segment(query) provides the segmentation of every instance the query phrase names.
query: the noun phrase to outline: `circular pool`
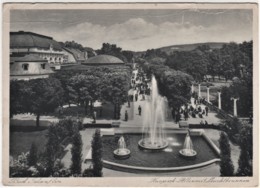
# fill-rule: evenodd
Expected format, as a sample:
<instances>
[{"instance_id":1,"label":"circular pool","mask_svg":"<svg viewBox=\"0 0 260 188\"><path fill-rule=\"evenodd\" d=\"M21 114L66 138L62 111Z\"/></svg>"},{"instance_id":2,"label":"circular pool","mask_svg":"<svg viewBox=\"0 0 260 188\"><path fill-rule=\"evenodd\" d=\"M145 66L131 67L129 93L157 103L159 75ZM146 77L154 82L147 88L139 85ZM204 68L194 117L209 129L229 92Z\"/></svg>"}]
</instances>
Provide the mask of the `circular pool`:
<instances>
[{"instance_id":1,"label":"circular pool","mask_svg":"<svg viewBox=\"0 0 260 188\"><path fill-rule=\"evenodd\" d=\"M123 135L126 141L126 147L130 150L131 154L129 158L122 160L115 158L113 152L117 147L117 142L114 135L105 135L102 137L103 145L103 162L105 167L110 168L117 170L123 170L130 171L128 170L161 171L167 171L184 170L193 168L197 168L214 163L215 162L220 160L218 154L211 145L204 137L204 135L195 135L191 136L194 148L196 152L196 157L192 160L184 158L180 155L179 151L183 149L183 145L185 138L186 134L178 133L169 134L165 137L168 143L167 147L161 150L145 150L141 149L138 143L142 138L142 134L134 133L125 133L119 135L121 136Z\"/></svg>"}]
</instances>

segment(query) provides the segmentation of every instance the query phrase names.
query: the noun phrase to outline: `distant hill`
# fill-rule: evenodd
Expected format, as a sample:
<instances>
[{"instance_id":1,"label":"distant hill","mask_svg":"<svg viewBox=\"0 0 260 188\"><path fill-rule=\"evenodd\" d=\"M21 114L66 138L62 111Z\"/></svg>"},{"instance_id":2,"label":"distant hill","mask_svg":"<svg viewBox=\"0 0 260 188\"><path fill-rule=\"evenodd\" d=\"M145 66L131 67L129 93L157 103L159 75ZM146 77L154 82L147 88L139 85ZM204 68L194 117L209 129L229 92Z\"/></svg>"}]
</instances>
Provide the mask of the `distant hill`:
<instances>
[{"instance_id":1,"label":"distant hill","mask_svg":"<svg viewBox=\"0 0 260 188\"><path fill-rule=\"evenodd\" d=\"M222 47L224 43L211 42L209 43L202 43L188 44L178 45L174 45L165 47L157 48L160 49L168 54L174 51L189 51L193 50L199 46L203 45L207 45L212 49L218 49Z\"/></svg>"},{"instance_id":2,"label":"distant hill","mask_svg":"<svg viewBox=\"0 0 260 188\"><path fill-rule=\"evenodd\" d=\"M199 46L203 45L207 45L212 49L218 49L222 47L225 43L223 42L205 42L207 43L202 43L186 44L178 45L174 45L158 48L156 49L160 49L168 54L172 53L170 52L179 51L189 51L193 50ZM141 52L135 52L137 56L144 54L142 53L146 53L143 51Z\"/></svg>"}]
</instances>

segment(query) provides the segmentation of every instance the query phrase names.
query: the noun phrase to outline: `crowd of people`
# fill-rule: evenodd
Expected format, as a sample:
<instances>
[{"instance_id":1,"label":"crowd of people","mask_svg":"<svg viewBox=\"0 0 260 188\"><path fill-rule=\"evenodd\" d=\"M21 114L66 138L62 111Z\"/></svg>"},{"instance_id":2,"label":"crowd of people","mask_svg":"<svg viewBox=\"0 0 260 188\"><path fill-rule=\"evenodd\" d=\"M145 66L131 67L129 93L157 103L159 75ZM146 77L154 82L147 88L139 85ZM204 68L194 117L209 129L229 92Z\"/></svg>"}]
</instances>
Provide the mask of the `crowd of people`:
<instances>
[{"instance_id":1,"label":"crowd of people","mask_svg":"<svg viewBox=\"0 0 260 188\"><path fill-rule=\"evenodd\" d=\"M130 109L130 103L131 101L136 102L138 101L139 97L141 97L141 100L145 100L145 95L149 95L150 93L150 89L148 85L148 81L146 79L145 74L141 71L143 70L139 70L136 75L134 74L133 74L131 82L131 89L133 89L134 93L134 94L129 96L128 102L128 106ZM140 115L141 117L142 112L142 108L140 104L138 107L138 115ZM126 109L125 114L125 121L128 121L128 112Z\"/></svg>"},{"instance_id":2,"label":"crowd of people","mask_svg":"<svg viewBox=\"0 0 260 188\"><path fill-rule=\"evenodd\" d=\"M186 105L182 106L179 110L172 109L172 116L176 123L177 123L181 120L182 116L184 120L187 121L190 116L193 118L200 117L198 118L203 118L203 116L208 116L209 109L206 105L204 109L202 109L201 105L196 104L196 107L194 107L191 105Z\"/></svg>"},{"instance_id":3,"label":"crowd of people","mask_svg":"<svg viewBox=\"0 0 260 188\"><path fill-rule=\"evenodd\" d=\"M194 118L203 118L204 116L208 116L209 109L206 105L204 109L202 105L200 105L204 102L205 98L200 98L195 94L197 93L193 93L192 96L194 99L194 103L193 105L189 104L182 106L179 110L173 109L172 110L172 116L175 122L176 123L180 123L178 122L182 119L186 121L191 117ZM140 70L134 74L133 75L132 79L131 84L133 91L135 91L133 95L130 98L128 102L128 107L130 107L130 101L137 102L141 96L141 100L145 100L145 95L149 95L150 93L150 89L148 83L149 82L146 78L144 73ZM142 116L142 108L139 104L138 109L138 115ZM125 114L125 121L128 121L128 113L126 109ZM206 120L203 123L203 119L200 123L201 124L208 124Z\"/></svg>"}]
</instances>

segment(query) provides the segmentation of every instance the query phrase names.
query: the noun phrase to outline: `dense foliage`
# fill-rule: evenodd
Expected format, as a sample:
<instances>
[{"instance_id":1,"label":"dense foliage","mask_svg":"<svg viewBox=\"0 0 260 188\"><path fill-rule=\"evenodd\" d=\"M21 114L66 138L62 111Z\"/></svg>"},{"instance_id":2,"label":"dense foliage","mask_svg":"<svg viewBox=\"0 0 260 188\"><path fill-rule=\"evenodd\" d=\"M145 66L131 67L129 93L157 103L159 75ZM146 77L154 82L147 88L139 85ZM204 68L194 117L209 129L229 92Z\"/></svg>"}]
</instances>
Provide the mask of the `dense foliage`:
<instances>
[{"instance_id":1,"label":"dense foliage","mask_svg":"<svg viewBox=\"0 0 260 188\"><path fill-rule=\"evenodd\" d=\"M93 136L92 145L91 143L92 149L92 153L93 171L93 176L96 177L102 177L102 170L103 166L102 159L102 142L101 138L100 131L101 130L97 129L94 134Z\"/></svg>"},{"instance_id":2,"label":"dense foliage","mask_svg":"<svg viewBox=\"0 0 260 188\"><path fill-rule=\"evenodd\" d=\"M60 45L63 47L66 47L78 49L82 51L84 51L84 47L80 44L74 41L66 41L65 43L61 42L60 41Z\"/></svg>"},{"instance_id":3,"label":"dense foliage","mask_svg":"<svg viewBox=\"0 0 260 188\"><path fill-rule=\"evenodd\" d=\"M143 64L143 66L144 72L146 72L148 76L155 75L156 78L158 83L158 88L161 94L167 98L170 106L176 109L179 109L181 105L186 104L189 99L190 99L191 95L190 87L192 79L193 78L189 75L185 73L180 71L176 71L172 69L167 66L164 66L160 64L152 64L147 63Z\"/></svg>"},{"instance_id":4,"label":"dense foliage","mask_svg":"<svg viewBox=\"0 0 260 188\"><path fill-rule=\"evenodd\" d=\"M37 117L36 121L36 125L39 126L39 120L41 115L54 111L58 106L62 105L63 101L63 89L60 81L54 78L47 78L43 79L35 79L27 81L11 81L10 86L10 112L11 118L14 114L23 113L34 113Z\"/></svg>"},{"instance_id":5,"label":"dense foliage","mask_svg":"<svg viewBox=\"0 0 260 188\"><path fill-rule=\"evenodd\" d=\"M253 134L252 125L248 124L247 122L241 121L240 122L238 118L234 118L232 119L226 120L225 124L225 128L223 129L228 135L231 141L239 145L240 149L240 155L238 163L239 167L236 173L237 176L252 176L252 170L253 150Z\"/></svg>"},{"instance_id":6,"label":"dense foliage","mask_svg":"<svg viewBox=\"0 0 260 188\"><path fill-rule=\"evenodd\" d=\"M79 163L81 166L81 159L80 161L81 151L81 147L80 143L82 143L81 138L79 135L79 131L81 128L81 122L71 119L64 119L55 124L54 124L48 128L47 138L47 142L44 153L38 153L36 146L32 143L30 151L26 153L22 153L18 158L11 161L10 168L10 177L49 177L51 176L56 177L68 177L72 175L79 174L81 175L81 168L79 171ZM63 154L64 150L64 146L66 146L70 143L76 146L72 148L73 168L69 169L65 169L60 159Z\"/></svg>"},{"instance_id":7,"label":"dense foliage","mask_svg":"<svg viewBox=\"0 0 260 188\"><path fill-rule=\"evenodd\" d=\"M82 139L80 133L78 129L74 129L74 133L72 139L72 145L71 154L72 156L71 161L72 161L70 169L72 174L77 175L81 174L82 155Z\"/></svg>"},{"instance_id":8,"label":"dense foliage","mask_svg":"<svg viewBox=\"0 0 260 188\"><path fill-rule=\"evenodd\" d=\"M194 81L201 82L210 78L214 81L216 76L219 78L225 78L226 80L232 80L232 83L230 87L224 87L221 89L222 105L222 109L229 113L233 113L233 101L231 101L231 97L240 98L237 102L238 112L238 116L245 116L249 117L252 116L253 96L252 64L253 56L252 52L253 42L250 41L239 44L233 42L224 44L221 48L212 49L206 45L199 46L192 50L188 51L175 51L168 55L159 49L155 50L148 50L141 56L150 64L158 64L162 66L159 70L164 69L165 65L166 65L170 68L187 73L193 77ZM161 59L166 59L165 62Z\"/></svg>"},{"instance_id":9,"label":"dense foliage","mask_svg":"<svg viewBox=\"0 0 260 188\"><path fill-rule=\"evenodd\" d=\"M220 165L220 172L221 176L233 176L234 174L234 167L231 158L231 151L228 136L223 132L221 132L219 141L220 151L220 160L221 158Z\"/></svg>"},{"instance_id":10,"label":"dense foliage","mask_svg":"<svg viewBox=\"0 0 260 188\"><path fill-rule=\"evenodd\" d=\"M207 45L203 45L199 46L192 50L188 51L174 51L169 55L159 49L150 49L145 52L141 57L145 59L149 62L155 61L168 66L173 69L183 71L193 76L196 81L202 81L206 75L211 75L214 81L215 76L224 77L227 81L235 77L241 77L245 74L252 72L252 58L253 56L252 51L253 43L254 42L250 41L239 44L233 42L224 44L221 48L212 49Z\"/></svg>"},{"instance_id":11,"label":"dense foliage","mask_svg":"<svg viewBox=\"0 0 260 188\"><path fill-rule=\"evenodd\" d=\"M253 174L252 164L253 156L253 143L252 126L245 123L244 123L242 128L240 131L240 137L239 142L240 150L241 150L239 159L238 163L239 165L236 176L252 176Z\"/></svg>"},{"instance_id":12,"label":"dense foliage","mask_svg":"<svg viewBox=\"0 0 260 188\"><path fill-rule=\"evenodd\" d=\"M129 51L122 51L122 48L116 46L118 45L115 44L103 43L102 48L99 50L97 50L97 54L102 54L111 55L117 57L123 61L123 62L127 63L131 63L133 58L133 52Z\"/></svg>"},{"instance_id":13,"label":"dense foliage","mask_svg":"<svg viewBox=\"0 0 260 188\"><path fill-rule=\"evenodd\" d=\"M33 142L31 146L28 158L28 164L29 166L33 166L36 165L38 159L38 155L37 148L34 142Z\"/></svg>"},{"instance_id":14,"label":"dense foliage","mask_svg":"<svg viewBox=\"0 0 260 188\"><path fill-rule=\"evenodd\" d=\"M237 78L233 79L232 84L228 87L224 87L221 89L223 105L222 106L223 110L227 111L232 113L234 105L232 100L230 99L233 97L238 98L237 105L237 111L239 116L244 116L249 117L247 116L252 116L253 100L253 91L252 76L246 76L242 78Z\"/></svg>"},{"instance_id":15,"label":"dense foliage","mask_svg":"<svg viewBox=\"0 0 260 188\"><path fill-rule=\"evenodd\" d=\"M63 102L66 104L72 104L72 103L85 106L85 114L92 114L93 104L95 100L111 102L114 106L114 118L118 120L120 112L120 107L123 103L127 101L128 91L130 88L131 71L129 67L125 66L108 67L104 67L87 67L87 69L81 70L65 70L58 72L53 76L60 81L63 88L65 92L63 97L65 101ZM90 107L90 111L88 110Z\"/></svg>"}]
</instances>

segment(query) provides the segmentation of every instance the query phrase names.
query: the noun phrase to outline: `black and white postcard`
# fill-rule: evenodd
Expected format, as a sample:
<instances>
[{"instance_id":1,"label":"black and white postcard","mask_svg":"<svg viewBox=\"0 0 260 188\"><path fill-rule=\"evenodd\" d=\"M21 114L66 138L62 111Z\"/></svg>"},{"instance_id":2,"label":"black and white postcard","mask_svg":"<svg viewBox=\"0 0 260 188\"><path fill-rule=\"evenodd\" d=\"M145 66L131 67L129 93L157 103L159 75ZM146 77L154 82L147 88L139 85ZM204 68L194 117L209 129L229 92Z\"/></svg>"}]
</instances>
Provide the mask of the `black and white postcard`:
<instances>
[{"instance_id":1,"label":"black and white postcard","mask_svg":"<svg viewBox=\"0 0 260 188\"><path fill-rule=\"evenodd\" d=\"M26 186L137 186L196 186L246 187L258 185L258 86L258 4L242 3L181 4L173 3L24 3L6 3L3 7L3 167L3 181L5 185Z\"/></svg>"}]
</instances>

